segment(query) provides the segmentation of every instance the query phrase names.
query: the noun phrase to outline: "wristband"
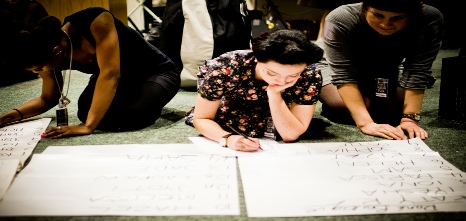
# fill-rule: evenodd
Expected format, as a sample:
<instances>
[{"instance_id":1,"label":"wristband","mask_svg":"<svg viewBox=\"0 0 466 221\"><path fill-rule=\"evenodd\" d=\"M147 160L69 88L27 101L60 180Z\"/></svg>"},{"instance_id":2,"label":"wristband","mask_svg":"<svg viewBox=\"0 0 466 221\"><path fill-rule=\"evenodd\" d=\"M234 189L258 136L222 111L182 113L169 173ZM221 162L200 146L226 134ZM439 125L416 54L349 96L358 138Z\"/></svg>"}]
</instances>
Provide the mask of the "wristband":
<instances>
[{"instance_id":1,"label":"wristband","mask_svg":"<svg viewBox=\"0 0 466 221\"><path fill-rule=\"evenodd\" d=\"M403 114L402 117L403 118L407 118L412 120L417 123L419 122L421 118L420 114L416 113L405 113L407 114Z\"/></svg>"},{"instance_id":2,"label":"wristband","mask_svg":"<svg viewBox=\"0 0 466 221\"><path fill-rule=\"evenodd\" d=\"M15 108L16 109L12 109L18 112L20 116L20 117L19 121L23 120L23 116L22 112Z\"/></svg>"},{"instance_id":3,"label":"wristband","mask_svg":"<svg viewBox=\"0 0 466 221\"><path fill-rule=\"evenodd\" d=\"M227 146L228 148L227 143L227 139L232 135L234 135L230 133L225 135L220 138L219 143L221 146L226 148Z\"/></svg>"}]
</instances>

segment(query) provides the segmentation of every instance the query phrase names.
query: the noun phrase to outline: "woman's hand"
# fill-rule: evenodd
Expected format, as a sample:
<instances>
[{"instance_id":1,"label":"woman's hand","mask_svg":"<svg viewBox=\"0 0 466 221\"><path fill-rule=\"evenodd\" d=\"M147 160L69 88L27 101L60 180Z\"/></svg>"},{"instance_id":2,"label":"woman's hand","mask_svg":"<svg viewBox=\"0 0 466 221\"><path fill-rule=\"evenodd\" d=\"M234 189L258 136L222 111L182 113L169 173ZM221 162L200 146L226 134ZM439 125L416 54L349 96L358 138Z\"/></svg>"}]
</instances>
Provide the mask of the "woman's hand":
<instances>
[{"instance_id":1,"label":"woman's hand","mask_svg":"<svg viewBox=\"0 0 466 221\"><path fill-rule=\"evenodd\" d=\"M370 123L360 127L361 131L366 134L392 140L393 139L398 140L407 139L407 138L400 126L396 128L388 124L382 124Z\"/></svg>"},{"instance_id":2,"label":"woman's hand","mask_svg":"<svg viewBox=\"0 0 466 221\"><path fill-rule=\"evenodd\" d=\"M53 127L47 130L42 136L42 137L46 138L48 137L54 139L60 138L73 136L86 135L90 134L94 131L88 127L84 125L77 125L73 126L63 126Z\"/></svg>"},{"instance_id":3,"label":"woman's hand","mask_svg":"<svg viewBox=\"0 0 466 221\"><path fill-rule=\"evenodd\" d=\"M283 85L269 85L267 88L267 92L274 92L280 94L287 88L291 87L292 86L296 83L297 79L294 81L290 82Z\"/></svg>"},{"instance_id":4,"label":"woman's hand","mask_svg":"<svg viewBox=\"0 0 466 221\"><path fill-rule=\"evenodd\" d=\"M399 128L399 129L407 132L409 136L410 139L413 138L417 137L424 140L424 139L428 138L428 133L423 128L419 127L417 123L411 120L406 120L406 122L403 118L400 124L397 128Z\"/></svg>"},{"instance_id":5,"label":"woman's hand","mask_svg":"<svg viewBox=\"0 0 466 221\"><path fill-rule=\"evenodd\" d=\"M227 143L228 148L238 151L247 152L259 151L258 150L262 148L260 148L260 144L258 139L252 138L247 139L240 135L233 135L228 138Z\"/></svg>"}]
</instances>

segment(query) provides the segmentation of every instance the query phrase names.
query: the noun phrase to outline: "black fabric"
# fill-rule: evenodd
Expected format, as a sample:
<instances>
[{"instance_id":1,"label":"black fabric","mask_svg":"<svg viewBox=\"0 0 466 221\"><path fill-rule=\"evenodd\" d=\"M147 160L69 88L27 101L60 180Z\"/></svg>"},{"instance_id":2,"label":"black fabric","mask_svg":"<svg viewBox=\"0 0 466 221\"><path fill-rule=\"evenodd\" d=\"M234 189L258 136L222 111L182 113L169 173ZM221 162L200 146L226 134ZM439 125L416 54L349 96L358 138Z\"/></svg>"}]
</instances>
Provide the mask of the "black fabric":
<instances>
[{"instance_id":1,"label":"black fabric","mask_svg":"<svg viewBox=\"0 0 466 221\"><path fill-rule=\"evenodd\" d=\"M267 31L271 31L279 29L288 29L288 24L284 21L280 12L277 5L272 1L274 0L266 0L266 3L261 7L265 10L264 17L264 22L267 27Z\"/></svg>"},{"instance_id":2,"label":"black fabric","mask_svg":"<svg viewBox=\"0 0 466 221\"><path fill-rule=\"evenodd\" d=\"M95 41L90 31L90 24L94 21L97 16L104 12L108 11L108 10L101 8L96 7L94 8L90 8L79 11L74 14L65 17L63 25L69 22L80 32L81 36L82 34L95 48Z\"/></svg>"},{"instance_id":3,"label":"black fabric","mask_svg":"<svg viewBox=\"0 0 466 221\"><path fill-rule=\"evenodd\" d=\"M371 117L375 123L382 124L389 124L395 127L399 125L403 111L404 99L404 89L400 87L396 87L391 93L390 98L384 98L373 96L374 91L369 95L363 95L364 99L369 99L369 103L367 109ZM343 124L356 125L351 114L348 109L344 106L338 105L339 102L327 103L323 102L321 115L327 118L331 121ZM334 100L341 99L339 96L338 98L334 98Z\"/></svg>"},{"instance_id":4,"label":"black fabric","mask_svg":"<svg viewBox=\"0 0 466 221\"><path fill-rule=\"evenodd\" d=\"M160 48L166 55L172 59L178 69L182 70L183 66L180 55L182 39L184 24L184 18L182 8L182 0L167 0L164 13L162 20L162 27L160 35Z\"/></svg>"},{"instance_id":5,"label":"black fabric","mask_svg":"<svg viewBox=\"0 0 466 221\"><path fill-rule=\"evenodd\" d=\"M360 1L354 0L300 0L302 1L298 1L298 4L304 6L315 8L332 10L333 9L341 5L360 2L362 1L358 0Z\"/></svg>"},{"instance_id":6,"label":"black fabric","mask_svg":"<svg viewBox=\"0 0 466 221\"><path fill-rule=\"evenodd\" d=\"M178 91L179 85L179 79L168 78L165 76L155 76L154 79L150 79L142 84L140 90L129 90L126 88L119 88L115 97L119 97L111 105L109 109L100 123L98 129L112 131L136 130L153 124L160 116L162 108L175 96ZM90 79L88 84L78 100L78 118L83 122L85 122L90 108L97 78L94 74ZM163 82L164 86L157 82ZM167 84L169 87L166 89Z\"/></svg>"},{"instance_id":7,"label":"black fabric","mask_svg":"<svg viewBox=\"0 0 466 221\"><path fill-rule=\"evenodd\" d=\"M438 116L445 119L460 120L466 121L466 88L465 84L466 80L466 76L462 73L466 67L466 56L456 56L454 57L448 57L442 59L441 75L440 90L439 103Z\"/></svg>"},{"instance_id":8,"label":"black fabric","mask_svg":"<svg viewBox=\"0 0 466 221\"><path fill-rule=\"evenodd\" d=\"M162 24L157 22L153 22L151 27L144 37L144 39L155 47L158 48L160 48L160 36Z\"/></svg>"},{"instance_id":9,"label":"black fabric","mask_svg":"<svg viewBox=\"0 0 466 221\"><path fill-rule=\"evenodd\" d=\"M389 124L396 128L400 123L403 105L402 103L392 100L384 100L375 98L371 100L371 105L368 109L370 115L372 119L375 123L382 124ZM322 109L321 116L325 117L331 121L337 123L351 125L356 125L351 114L348 109L344 108L340 109L336 109L327 105L322 104Z\"/></svg>"},{"instance_id":10,"label":"black fabric","mask_svg":"<svg viewBox=\"0 0 466 221\"><path fill-rule=\"evenodd\" d=\"M120 52L121 78L132 81L137 80L141 82L146 79L151 75L163 74L167 70L173 70L173 63L170 58L146 41L138 32L122 23L122 22L115 18L115 25L118 33ZM65 23L70 22L74 28L90 42L95 48L95 42L90 31L90 25L98 15L104 12L109 12L106 9L97 7L91 7L78 12L65 18ZM85 73L98 74L98 67L95 63L96 69L89 68L82 71ZM79 70L84 67L75 67Z\"/></svg>"},{"instance_id":11,"label":"black fabric","mask_svg":"<svg viewBox=\"0 0 466 221\"><path fill-rule=\"evenodd\" d=\"M251 38L251 25L248 17L243 15L241 11L241 4L246 11L246 5L244 0L206 0L206 3L213 27L214 45L214 51L211 58L216 57L226 52L242 49L249 49ZM183 64L180 55L184 23L183 9L182 0L168 0L166 4L164 14L162 19L161 42L160 49L171 58L179 69L183 69ZM247 13L245 10L243 13Z\"/></svg>"},{"instance_id":12,"label":"black fabric","mask_svg":"<svg viewBox=\"0 0 466 221\"><path fill-rule=\"evenodd\" d=\"M118 34L120 50L120 78L116 92L111 105L104 118L98 127L110 130L111 128L130 129L152 124L160 115L161 110L164 105L175 96L180 86L180 73L171 60L158 49L149 43L136 31L115 18L115 24ZM78 12L65 18L65 23L70 22L77 32L76 36L82 35L95 46L95 42L90 31L90 26L96 17L107 10L99 7L91 7ZM78 106L78 116L81 121L85 122L89 110L91 105L96 81L98 77L99 71L97 62L86 66L81 65L73 66L74 69L93 75L79 99Z\"/></svg>"},{"instance_id":13,"label":"black fabric","mask_svg":"<svg viewBox=\"0 0 466 221\"><path fill-rule=\"evenodd\" d=\"M212 57L217 57L226 52L242 49L250 49L251 31L251 24L247 16L242 16L241 6L246 7L243 0L207 0L207 7L212 21L214 36L214 51Z\"/></svg>"}]
</instances>

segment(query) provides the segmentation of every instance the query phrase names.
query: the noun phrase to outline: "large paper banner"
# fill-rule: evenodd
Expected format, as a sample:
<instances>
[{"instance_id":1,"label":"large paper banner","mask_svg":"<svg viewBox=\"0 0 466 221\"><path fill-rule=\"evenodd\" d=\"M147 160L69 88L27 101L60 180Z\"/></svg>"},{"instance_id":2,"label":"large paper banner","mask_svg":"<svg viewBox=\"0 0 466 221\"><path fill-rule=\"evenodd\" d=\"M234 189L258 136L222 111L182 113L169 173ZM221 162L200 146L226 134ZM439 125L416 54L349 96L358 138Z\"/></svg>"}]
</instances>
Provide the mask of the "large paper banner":
<instances>
[{"instance_id":1,"label":"large paper banner","mask_svg":"<svg viewBox=\"0 0 466 221\"><path fill-rule=\"evenodd\" d=\"M0 160L5 159L19 159L20 163L20 168L24 165L25 161L29 158L37 144L41 138L41 134L45 131L51 120L51 118L42 118L42 119L27 121L10 125L0 128Z\"/></svg>"},{"instance_id":2,"label":"large paper banner","mask_svg":"<svg viewBox=\"0 0 466 221\"><path fill-rule=\"evenodd\" d=\"M246 204L249 217L289 217L355 215L369 214L412 213L447 212L466 211L466 174L461 171L446 161L437 152L414 151L408 148L406 152L396 147L400 142L393 142L393 149L390 144L382 151L361 153L357 154L347 152L345 148L357 146L364 150L368 150L367 145L360 143L350 145L342 143L326 144L308 144L308 151L303 152L303 156L272 156L265 158L238 157ZM316 151L328 154L309 154ZM387 145L391 142L381 142Z\"/></svg>"},{"instance_id":3,"label":"large paper banner","mask_svg":"<svg viewBox=\"0 0 466 221\"><path fill-rule=\"evenodd\" d=\"M129 157L124 155L116 156L88 156L49 154L50 155L36 154L26 168L21 171L0 203L0 216L81 216L104 215L144 216L222 215L240 215L236 167L235 158L205 155L155 155L138 158Z\"/></svg>"},{"instance_id":4,"label":"large paper banner","mask_svg":"<svg viewBox=\"0 0 466 221\"><path fill-rule=\"evenodd\" d=\"M17 159L9 159L5 160L0 160L0 200L2 199L5 193L8 189L16 173L19 164L19 160Z\"/></svg>"}]
</instances>

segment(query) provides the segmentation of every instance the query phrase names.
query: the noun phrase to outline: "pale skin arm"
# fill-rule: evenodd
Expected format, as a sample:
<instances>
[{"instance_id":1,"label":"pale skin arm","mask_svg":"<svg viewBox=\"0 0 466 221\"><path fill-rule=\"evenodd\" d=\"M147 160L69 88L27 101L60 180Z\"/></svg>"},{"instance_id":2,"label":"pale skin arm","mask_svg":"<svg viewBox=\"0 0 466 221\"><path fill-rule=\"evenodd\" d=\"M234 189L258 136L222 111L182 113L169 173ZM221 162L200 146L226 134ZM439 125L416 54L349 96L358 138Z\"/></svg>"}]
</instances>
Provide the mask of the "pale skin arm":
<instances>
[{"instance_id":1,"label":"pale skin arm","mask_svg":"<svg viewBox=\"0 0 466 221\"><path fill-rule=\"evenodd\" d=\"M409 138L405 136L403 131L407 131L410 138L418 137L425 140L428 136L427 132L416 124L412 119L402 118L399 126L395 127L387 124L376 124L372 119L368 111L357 85L353 83L348 83L338 87L338 91L342 99L349 110L359 129L364 133L370 135L382 137L388 139L404 139ZM424 94L424 90L419 90L405 89L405 98L403 110L404 113L420 113Z\"/></svg>"},{"instance_id":2,"label":"pale skin arm","mask_svg":"<svg viewBox=\"0 0 466 221\"><path fill-rule=\"evenodd\" d=\"M49 71L44 71L39 73L42 79L42 88L41 95L31 100L16 108L23 114L23 119L35 116L43 113L47 111L53 107L58 104L58 100L60 95L55 78L53 72ZM11 110L0 116L0 126L13 122L20 120L21 116L16 110ZM61 75L58 75L58 80L61 84Z\"/></svg>"},{"instance_id":3,"label":"pale skin arm","mask_svg":"<svg viewBox=\"0 0 466 221\"><path fill-rule=\"evenodd\" d=\"M67 136L84 135L90 134L95 130L107 111L115 95L120 75L120 53L118 36L113 18L110 13L104 12L97 17L92 23L90 29L93 36L96 42L96 47L97 61L99 65L100 72L97 81L93 97L93 100L85 124L74 126L55 127L50 129L46 132L46 136L53 138L58 138Z\"/></svg>"},{"instance_id":4,"label":"pale skin arm","mask_svg":"<svg viewBox=\"0 0 466 221\"><path fill-rule=\"evenodd\" d=\"M274 125L281 137L284 142L289 142L294 141L300 137L308 128L313 116L315 109L316 105L299 105L293 102L289 108L281 96L281 91L295 83L295 81L288 84L281 86L268 86L267 92L269 99L269 105Z\"/></svg>"},{"instance_id":5,"label":"pale skin arm","mask_svg":"<svg viewBox=\"0 0 466 221\"><path fill-rule=\"evenodd\" d=\"M202 97L198 94L196 99L195 108L195 112L193 120L194 127L203 135L208 138L214 141L218 141L223 136L230 133L222 129L220 125L214 121L216 113L221 101L220 100L212 101L206 99ZM235 150L240 150L248 152L255 151L259 150L260 146L258 139L251 138L247 139L239 135L231 135L227 140L227 144L228 148Z\"/></svg>"},{"instance_id":6,"label":"pale skin arm","mask_svg":"<svg viewBox=\"0 0 466 221\"><path fill-rule=\"evenodd\" d=\"M404 102L403 113L421 113L422 102L424 97L424 90L405 89L405 100ZM421 139L425 139L428 138L428 133L423 128L419 127L417 123L411 119L405 118L401 118L400 125L396 128L401 128L401 130L408 132L409 138L417 137Z\"/></svg>"},{"instance_id":7,"label":"pale skin arm","mask_svg":"<svg viewBox=\"0 0 466 221\"><path fill-rule=\"evenodd\" d=\"M338 91L343 101L350 112L356 124L361 131L366 134L374 136L382 137L388 139L398 139L396 140L406 139L406 137L401 129L402 128L396 128L388 124L378 124L374 122L369 113L358 87L356 83L349 83L338 86Z\"/></svg>"}]
</instances>

